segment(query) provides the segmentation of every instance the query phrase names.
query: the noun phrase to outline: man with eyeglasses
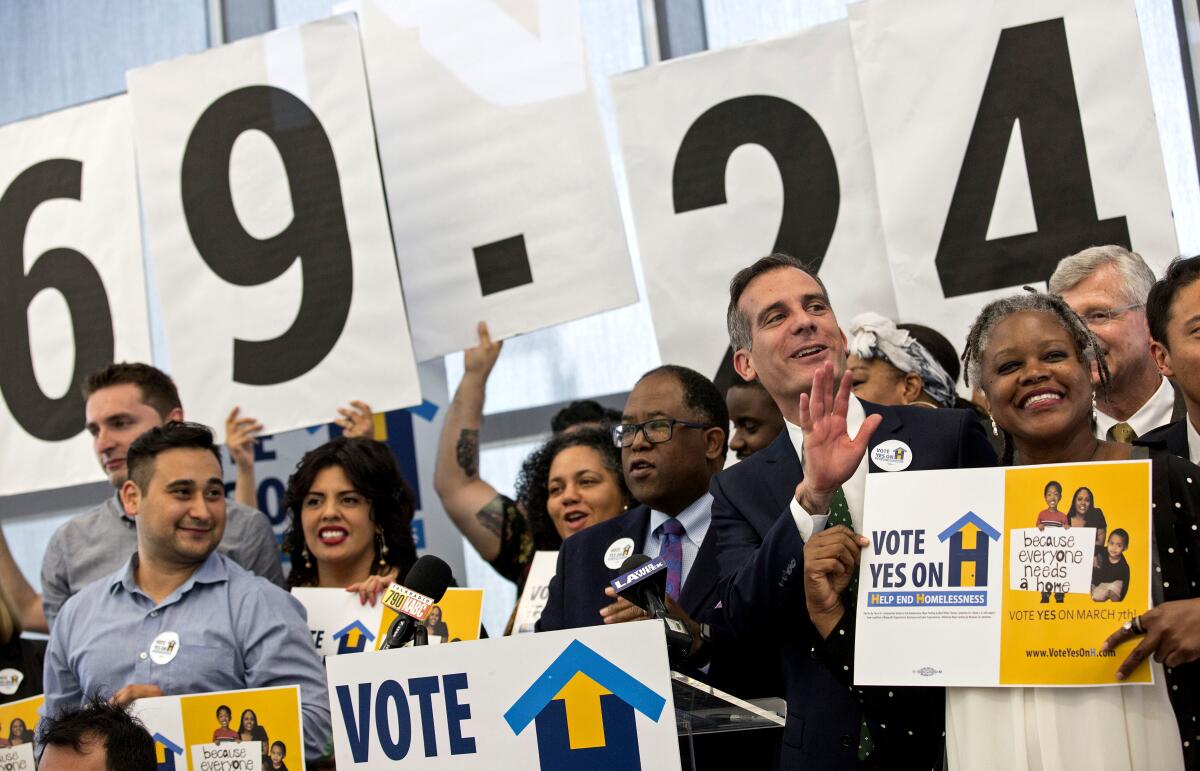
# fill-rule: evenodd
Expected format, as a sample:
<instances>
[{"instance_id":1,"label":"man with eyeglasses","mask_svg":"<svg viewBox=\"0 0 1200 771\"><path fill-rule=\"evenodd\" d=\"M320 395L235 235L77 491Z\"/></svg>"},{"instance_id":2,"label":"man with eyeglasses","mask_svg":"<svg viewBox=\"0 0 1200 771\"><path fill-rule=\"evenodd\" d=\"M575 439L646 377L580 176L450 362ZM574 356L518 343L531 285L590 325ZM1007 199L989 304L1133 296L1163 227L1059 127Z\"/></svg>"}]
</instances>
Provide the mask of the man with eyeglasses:
<instances>
[{"instance_id":1,"label":"man with eyeglasses","mask_svg":"<svg viewBox=\"0 0 1200 771\"><path fill-rule=\"evenodd\" d=\"M1180 419L1186 414L1186 405L1169 380L1160 374L1150 347L1151 341L1145 309L1147 298L1156 279L1153 271L1138 254L1116 245L1105 245L1086 249L1061 260L1049 280L1049 292L1059 295L1082 317L1101 344L1110 376L1108 392L1097 394L1096 434L1098 438L1124 442L1130 442L1155 428ZM1098 382L1098 375L1093 373L1094 382Z\"/></svg>"},{"instance_id":2,"label":"man with eyeglasses","mask_svg":"<svg viewBox=\"0 0 1200 771\"><path fill-rule=\"evenodd\" d=\"M775 253L738 272L731 282L727 318L736 372L746 380L760 380L785 417L785 430L771 445L713 478L713 529L717 535L722 573L722 608L730 633L741 641L771 644L782 669L787 706L779 768L929 768L943 765L944 691L936 688L856 687L853 682L857 563L867 539L861 534L867 474L994 465L997 459L973 413L965 410L876 405L855 398L847 368L846 343L823 282L801 259Z\"/></svg>"},{"instance_id":3,"label":"man with eyeglasses","mask_svg":"<svg viewBox=\"0 0 1200 771\"><path fill-rule=\"evenodd\" d=\"M680 670L743 696L773 695L750 682L740 670L746 652L731 647L719 609L717 544L710 529L712 497L708 491L711 477L722 469L727 447L728 411L719 391L706 377L682 366L666 365L645 373L630 393L619 425L613 428L614 441L621 449L623 472L629 491L641 504L618 517L587 528L563 542L546 605L536 630L547 631L645 619L643 610L616 596L609 583L621 574L621 564L631 553L662 557L668 565L666 603L670 614L686 622L694 640Z\"/></svg>"}]
</instances>

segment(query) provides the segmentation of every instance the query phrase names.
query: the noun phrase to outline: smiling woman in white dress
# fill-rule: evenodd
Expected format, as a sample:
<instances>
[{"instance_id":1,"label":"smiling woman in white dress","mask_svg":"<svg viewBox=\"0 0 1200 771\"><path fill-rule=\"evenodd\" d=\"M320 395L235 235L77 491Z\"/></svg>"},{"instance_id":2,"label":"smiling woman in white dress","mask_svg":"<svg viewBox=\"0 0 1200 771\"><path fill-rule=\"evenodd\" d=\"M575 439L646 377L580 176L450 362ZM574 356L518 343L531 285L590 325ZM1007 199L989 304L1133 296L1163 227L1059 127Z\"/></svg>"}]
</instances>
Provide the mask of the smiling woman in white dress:
<instances>
[{"instance_id":1,"label":"smiling woman in white dress","mask_svg":"<svg viewBox=\"0 0 1200 771\"><path fill-rule=\"evenodd\" d=\"M1153 593L1156 607L1138 619L1167 666L1152 660L1156 684L1149 686L1061 688L952 688L947 691L947 756L952 769L1174 769L1197 764L1197 665L1192 663L1200 651L1200 601L1195 600L1200 569L1196 527L1198 498L1192 480L1200 481L1200 469L1177 457L1154 453L1152 459L1155 547ZM1100 349L1085 324L1057 297L1029 292L996 301L986 306L972 327L964 357L969 381L979 384L989 401L996 431L1004 434L1006 466L1128 459L1144 449L1097 439L1092 432L1093 366L1101 389L1107 384L1107 372ZM1120 632L1122 639L1139 630Z\"/></svg>"}]
</instances>

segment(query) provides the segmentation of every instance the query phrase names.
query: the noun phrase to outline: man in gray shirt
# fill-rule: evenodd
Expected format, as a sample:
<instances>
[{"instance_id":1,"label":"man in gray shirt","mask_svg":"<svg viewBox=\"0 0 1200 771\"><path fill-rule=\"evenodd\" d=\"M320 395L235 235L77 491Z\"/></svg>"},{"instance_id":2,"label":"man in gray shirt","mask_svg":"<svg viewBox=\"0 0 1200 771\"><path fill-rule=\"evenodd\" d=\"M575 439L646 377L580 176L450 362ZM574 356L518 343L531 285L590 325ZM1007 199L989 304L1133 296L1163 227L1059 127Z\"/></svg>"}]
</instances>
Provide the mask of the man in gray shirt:
<instances>
[{"instance_id":1,"label":"man in gray shirt","mask_svg":"<svg viewBox=\"0 0 1200 771\"><path fill-rule=\"evenodd\" d=\"M119 491L128 477L125 458L130 444L145 431L170 421L183 420L183 411L175 384L164 372L142 363L117 363L90 374L84 384L86 427L92 435L98 459L114 488ZM51 628L63 603L87 584L114 573L137 549L136 522L126 515L116 493L95 508L68 521L54 533L45 552L41 574L43 608L48 624ZM227 499L227 523L218 550L243 567L283 588L284 582L277 545L269 520L261 513Z\"/></svg>"}]
</instances>

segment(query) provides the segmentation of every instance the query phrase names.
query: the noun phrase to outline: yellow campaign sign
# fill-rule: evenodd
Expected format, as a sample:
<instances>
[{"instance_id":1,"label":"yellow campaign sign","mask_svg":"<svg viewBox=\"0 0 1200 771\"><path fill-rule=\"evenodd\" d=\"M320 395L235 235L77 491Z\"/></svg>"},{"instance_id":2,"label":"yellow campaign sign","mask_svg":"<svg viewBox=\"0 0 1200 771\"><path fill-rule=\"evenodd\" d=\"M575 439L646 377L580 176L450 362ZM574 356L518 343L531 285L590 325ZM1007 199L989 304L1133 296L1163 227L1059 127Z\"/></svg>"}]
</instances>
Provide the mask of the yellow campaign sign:
<instances>
[{"instance_id":1,"label":"yellow campaign sign","mask_svg":"<svg viewBox=\"0 0 1200 771\"><path fill-rule=\"evenodd\" d=\"M44 696L39 695L0 705L0 747L15 746L25 743L31 743L39 718L38 712L44 701Z\"/></svg>"},{"instance_id":2,"label":"yellow campaign sign","mask_svg":"<svg viewBox=\"0 0 1200 771\"><path fill-rule=\"evenodd\" d=\"M300 731L298 693L293 687L264 689L183 696L179 699L186 746L227 741L262 741L262 755L269 756L272 744L282 742L288 756L298 756L303 754ZM227 723L224 718L225 713L231 715Z\"/></svg>"},{"instance_id":3,"label":"yellow campaign sign","mask_svg":"<svg viewBox=\"0 0 1200 771\"><path fill-rule=\"evenodd\" d=\"M482 614L483 589L463 588L449 588L440 602L434 605L425 620L425 624L428 634L439 637L442 642L453 642L479 639ZM392 623L398 613L385 605L383 609L380 626L376 636L375 646L377 650Z\"/></svg>"},{"instance_id":4,"label":"yellow campaign sign","mask_svg":"<svg viewBox=\"0 0 1200 771\"><path fill-rule=\"evenodd\" d=\"M1139 641L1131 640L1113 651L1102 650L1110 635L1151 606L1152 550L1151 464L1148 459L999 468L961 469L869 475L862 528L871 545L862 550L859 583L860 601L856 607L855 684L914 686L1110 686L1147 683L1153 675L1145 662L1119 683L1114 675Z\"/></svg>"},{"instance_id":5,"label":"yellow campaign sign","mask_svg":"<svg viewBox=\"0 0 1200 771\"><path fill-rule=\"evenodd\" d=\"M1001 655L1000 678L1002 684L1083 685L1115 680L1115 672L1139 640L1129 641L1109 656L1098 650L1105 639L1123 623L1149 609L1150 588L1146 577L1150 575L1150 496L1148 467L1143 463L1091 465L1067 465L1008 469L1005 478L1005 549L1000 651ZM1081 552L1089 580L1059 593L1054 575L1040 585L1049 587L1049 591L1037 591L1038 572L1054 572L1020 560L1022 551L1034 553L1039 537L1069 561ZM1068 543L1072 523L1079 532L1088 524L1104 527L1092 527L1096 537L1090 544ZM1099 591L1096 579L1118 574L1128 576L1118 591ZM1150 666L1144 662L1127 678L1127 682L1150 682ZM1050 525L1056 511L1068 520L1063 526ZM1028 589L1011 588L1022 580L1033 581ZM1014 565L1021 565L1029 575L1013 575ZM1054 507L1055 484L1061 492ZM1040 516L1043 529L1035 529Z\"/></svg>"}]
</instances>

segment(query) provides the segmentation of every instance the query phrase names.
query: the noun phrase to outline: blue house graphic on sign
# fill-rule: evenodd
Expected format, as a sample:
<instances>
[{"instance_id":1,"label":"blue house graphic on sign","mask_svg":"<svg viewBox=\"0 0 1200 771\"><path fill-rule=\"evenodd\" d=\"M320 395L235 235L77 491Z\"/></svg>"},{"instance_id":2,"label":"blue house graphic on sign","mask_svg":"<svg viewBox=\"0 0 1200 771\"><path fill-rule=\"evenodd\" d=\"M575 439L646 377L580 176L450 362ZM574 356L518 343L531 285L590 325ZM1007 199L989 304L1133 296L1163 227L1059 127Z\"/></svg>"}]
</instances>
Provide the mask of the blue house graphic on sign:
<instances>
[{"instance_id":1,"label":"blue house graphic on sign","mask_svg":"<svg viewBox=\"0 0 1200 771\"><path fill-rule=\"evenodd\" d=\"M940 542L950 540L949 549L948 586L959 587L985 587L988 581L989 547L990 541L1000 539L1000 533L975 513L970 511L937 535Z\"/></svg>"},{"instance_id":2,"label":"blue house graphic on sign","mask_svg":"<svg viewBox=\"0 0 1200 771\"><path fill-rule=\"evenodd\" d=\"M155 743L157 771L173 771L177 768L176 761L176 756L182 756L184 749L160 733L154 733L152 737ZM181 767L186 768L186 763Z\"/></svg>"},{"instance_id":3,"label":"blue house graphic on sign","mask_svg":"<svg viewBox=\"0 0 1200 771\"><path fill-rule=\"evenodd\" d=\"M634 710L658 722L666 703L665 699L576 639L554 661L504 715L512 731L518 736L531 722L535 722L540 768L545 771L640 771L641 764Z\"/></svg>"},{"instance_id":4,"label":"blue house graphic on sign","mask_svg":"<svg viewBox=\"0 0 1200 771\"><path fill-rule=\"evenodd\" d=\"M375 640L375 635L363 624L358 619L349 625L333 634L331 638L338 641L337 654L361 652L366 649L367 644Z\"/></svg>"}]
</instances>

